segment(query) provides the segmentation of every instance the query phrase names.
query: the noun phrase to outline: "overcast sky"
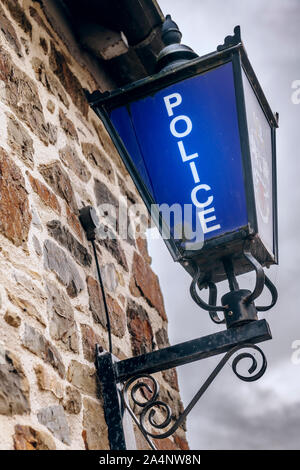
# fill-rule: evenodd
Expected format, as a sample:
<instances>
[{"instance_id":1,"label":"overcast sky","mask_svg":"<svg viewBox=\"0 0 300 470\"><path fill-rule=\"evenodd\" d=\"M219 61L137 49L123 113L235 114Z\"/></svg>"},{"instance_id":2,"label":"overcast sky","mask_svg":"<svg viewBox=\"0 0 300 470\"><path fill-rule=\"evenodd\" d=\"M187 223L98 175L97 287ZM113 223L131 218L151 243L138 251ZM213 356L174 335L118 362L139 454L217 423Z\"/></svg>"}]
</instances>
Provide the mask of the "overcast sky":
<instances>
[{"instance_id":1,"label":"overcast sky","mask_svg":"<svg viewBox=\"0 0 300 470\"><path fill-rule=\"evenodd\" d=\"M299 213L300 203L300 105L292 104L292 82L300 79L300 0L158 0L164 15L170 13L179 26L183 34L182 43L190 46L200 55L212 52L237 25L241 26L242 38L250 60L273 110L280 113L280 126L277 136L279 227L279 248L280 264L267 272L279 290L279 301L275 308L265 314L271 326L273 340L260 344L268 359L268 367L264 376L257 382L245 383L236 378L228 364L188 418L188 440L192 449L300 449L300 364L294 364L291 359L293 342L300 339L300 239L299 235L300 223ZM174 263L162 240L149 240L149 248L153 261L152 267L159 276L169 319L169 338L173 344L218 331L220 327L209 321L207 313L199 308L191 299L189 293L190 277L182 268ZM178 368L182 398L186 406L220 358L207 360ZM253 275L245 275L240 287L248 288L253 285ZM227 286L222 286L223 292L228 291Z\"/></svg>"}]
</instances>

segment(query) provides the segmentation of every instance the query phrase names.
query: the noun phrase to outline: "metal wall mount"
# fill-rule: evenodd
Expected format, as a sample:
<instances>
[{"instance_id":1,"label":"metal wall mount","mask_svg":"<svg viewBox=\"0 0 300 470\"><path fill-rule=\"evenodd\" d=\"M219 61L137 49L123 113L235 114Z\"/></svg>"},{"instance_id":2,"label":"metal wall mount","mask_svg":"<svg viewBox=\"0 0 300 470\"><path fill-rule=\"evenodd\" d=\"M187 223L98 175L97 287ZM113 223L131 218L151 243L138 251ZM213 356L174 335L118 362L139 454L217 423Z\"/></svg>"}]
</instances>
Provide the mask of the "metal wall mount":
<instances>
[{"instance_id":1,"label":"metal wall mount","mask_svg":"<svg viewBox=\"0 0 300 470\"><path fill-rule=\"evenodd\" d=\"M231 364L234 374L241 380L251 382L259 379L265 372L267 363L264 353L256 344L272 338L268 323L264 320L257 320L247 324L162 349L146 354L119 361L110 352L101 352L98 346L96 353L96 367L103 397L105 417L108 428L110 450L123 450L132 449L132 429L128 424L128 413L143 435L151 449L156 450L154 439L163 439L173 434L183 423L185 419L230 359L237 353ZM159 386L152 374L171 368L217 355L225 354L206 380L201 386L189 404L176 421L172 421L172 411L168 404L159 399ZM245 358L252 360L247 374L238 371L238 364Z\"/></svg>"}]
</instances>

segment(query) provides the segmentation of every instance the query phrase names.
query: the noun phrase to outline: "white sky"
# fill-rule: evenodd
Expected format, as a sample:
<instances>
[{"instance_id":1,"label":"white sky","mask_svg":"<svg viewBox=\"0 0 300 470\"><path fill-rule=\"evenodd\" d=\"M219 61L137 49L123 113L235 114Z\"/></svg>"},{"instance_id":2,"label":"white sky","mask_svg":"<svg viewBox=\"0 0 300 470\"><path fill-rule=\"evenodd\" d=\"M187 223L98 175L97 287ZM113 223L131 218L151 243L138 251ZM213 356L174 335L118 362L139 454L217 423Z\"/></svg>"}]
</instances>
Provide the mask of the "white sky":
<instances>
[{"instance_id":1,"label":"white sky","mask_svg":"<svg viewBox=\"0 0 300 470\"><path fill-rule=\"evenodd\" d=\"M300 251L299 247L300 165L299 135L300 131L300 106L292 103L292 82L300 79L300 0L158 0L164 15L170 13L179 26L183 34L182 43L191 47L200 55L213 51L233 29L236 24L241 25L242 38L251 62L273 110L280 113L280 126L277 137L279 224L279 247L280 265L267 272L279 290L278 305L265 315L269 322L274 340L261 344L268 360L268 368L265 374L258 382L244 384L235 377L229 365L224 369L190 415L188 422L188 439L192 449L300 449L300 366L291 362L292 342L300 339L299 299ZM153 261L152 267L159 276L169 319L169 334L171 345L220 330L192 300L189 293L190 277L180 266L174 263L162 240L149 240L149 248ZM219 359L214 358L178 368L182 398L186 406ZM253 281L252 275L246 275L241 287L251 288Z\"/></svg>"}]
</instances>

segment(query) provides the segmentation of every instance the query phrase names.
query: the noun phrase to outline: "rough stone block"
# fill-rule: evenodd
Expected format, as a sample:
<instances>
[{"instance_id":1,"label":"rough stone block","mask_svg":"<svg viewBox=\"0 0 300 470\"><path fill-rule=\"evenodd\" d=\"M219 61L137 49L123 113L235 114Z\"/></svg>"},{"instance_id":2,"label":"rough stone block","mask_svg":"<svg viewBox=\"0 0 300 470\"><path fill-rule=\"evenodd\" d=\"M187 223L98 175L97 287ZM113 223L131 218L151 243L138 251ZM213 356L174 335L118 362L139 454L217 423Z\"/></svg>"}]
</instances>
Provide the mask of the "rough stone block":
<instances>
[{"instance_id":1,"label":"rough stone block","mask_svg":"<svg viewBox=\"0 0 300 470\"><path fill-rule=\"evenodd\" d=\"M95 144L85 142L81 144L83 154L86 158L91 164L91 165L100 170L100 172L106 176L110 182L114 183L115 179L113 167L105 155L103 151L101 153L101 147L95 145Z\"/></svg>"},{"instance_id":2,"label":"rough stone block","mask_svg":"<svg viewBox=\"0 0 300 470\"><path fill-rule=\"evenodd\" d=\"M84 182L88 182L91 177L91 173L88 169L86 165L80 158L75 148L70 145L66 145L61 149L59 151L59 155L65 166L73 171L75 175L79 178Z\"/></svg>"},{"instance_id":3,"label":"rough stone block","mask_svg":"<svg viewBox=\"0 0 300 470\"><path fill-rule=\"evenodd\" d=\"M45 268L51 271L55 272L59 280L62 284L66 286L68 294L72 297L76 297L84 288L84 284L80 276L77 268L75 264L67 254L53 242L50 240L45 240L44 245L44 264Z\"/></svg>"},{"instance_id":4,"label":"rough stone block","mask_svg":"<svg viewBox=\"0 0 300 470\"><path fill-rule=\"evenodd\" d=\"M0 149L0 172L1 176L0 181L0 192L1 196L0 203L0 232L17 246L22 245L28 238L28 234L32 217L29 208L28 196L25 187L25 182L20 170L2 147Z\"/></svg>"},{"instance_id":5,"label":"rough stone block","mask_svg":"<svg viewBox=\"0 0 300 470\"><path fill-rule=\"evenodd\" d=\"M59 161L55 161L47 165L40 165L39 170L45 180L54 191L58 195L63 199L69 204L73 211L77 212L77 205L74 192L72 186L70 179L66 172L63 169Z\"/></svg>"},{"instance_id":6,"label":"rough stone block","mask_svg":"<svg viewBox=\"0 0 300 470\"><path fill-rule=\"evenodd\" d=\"M22 425L15 425L15 432L13 436L15 450L56 450L56 446L54 441L50 435L44 432L35 429L30 426Z\"/></svg>"},{"instance_id":7,"label":"rough stone block","mask_svg":"<svg viewBox=\"0 0 300 470\"><path fill-rule=\"evenodd\" d=\"M109 445L107 428L105 420L104 413L102 406L98 403L88 398L84 398L83 403L83 435L83 439L87 450L109 450Z\"/></svg>"},{"instance_id":8,"label":"rough stone block","mask_svg":"<svg viewBox=\"0 0 300 470\"><path fill-rule=\"evenodd\" d=\"M138 355L153 351L154 342L153 344L153 333L150 321L147 313L145 309L140 305L130 300L127 307L127 324L130 335L131 342L133 355Z\"/></svg>"},{"instance_id":9,"label":"rough stone block","mask_svg":"<svg viewBox=\"0 0 300 470\"><path fill-rule=\"evenodd\" d=\"M18 37L14 28L12 24L8 19L2 7L0 7L0 15L1 33L2 31L4 37L8 43L13 49L17 54L20 57L22 57L21 46Z\"/></svg>"},{"instance_id":10,"label":"rough stone block","mask_svg":"<svg viewBox=\"0 0 300 470\"><path fill-rule=\"evenodd\" d=\"M80 392L75 388L70 386L66 387L66 392L65 397L63 402L63 406L66 412L70 414L79 414L81 410L82 406L82 401Z\"/></svg>"},{"instance_id":11,"label":"rough stone block","mask_svg":"<svg viewBox=\"0 0 300 470\"><path fill-rule=\"evenodd\" d=\"M64 88L71 98L74 104L75 104L85 117L87 117L89 106L84 93L83 88L78 79L71 70L67 62L69 62L62 52L58 51L53 42L51 42L51 49L49 61L50 67L53 72L58 78Z\"/></svg>"},{"instance_id":12,"label":"rough stone block","mask_svg":"<svg viewBox=\"0 0 300 470\"><path fill-rule=\"evenodd\" d=\"M10 325L16 328L18 328L19 327L21 323L21 319L15 312L8 310L7 310L4 316L4 320Z\"/></svg>"},{"instance_id":13,"label":"rough stone block","mask_svg":"<svg viewBox=\"0 0 300 470\"><path fill-rule=\"evenodd\" d=\"M46 426L53 435L64 443L70 446L71 442L70 431L63 407L60 405L56 405L54 406L50 406L42 409L38 412L37 416L40 423Z\"/></svg>"},{"instance_id":14,"label":"rough stone block","mask_svg":"<svg viewBox=\"0 0 300 470\"><path fill-rule=\"evenodd\" d=\"M8 143L11 148L25 164L25 165L33 169L34 163L34 158L33 160L34 152L33 141L26 129L22 125L21 123L16 120L14 116L9 114L8 117L7 129L8 135Z\"/></svg>"},{"instance_id":15,"label":"rough stone block","mask_svg":"<svg viewBox=\"0 0 300 470\"><path fill-rule=\"evenodd\" d=\"M23 298L15 295L8 291L7 290L8 297L11 303L12 303L25 313L34 318L42 325L45 327L46 326L46 322L44 317L32 303L26 299Z\"/></svg>"},{"instance_id":16,"label":"rough stone block","mask_svg":"<svg viewBox=\"0 0 300 470\"><path fill-rule=\"evenodd\" d=\"M53 373L48 372L45 367L41 365L37 365L35 368L35 372L37 377L37 382L40 389L44 391L49 391L53 393L58 399L62 399L64 395L64 389L63 384L59 381L57 376Z\"/></svg>"},{"instance_id":17,"label":"rough stone block","mask_svg":"<svg viewBox=\"0 0 300 470\"><path fill-rule=\"evenodd\" d=\"M78 142L78 135L75 126L72 121L68 118L67 117L66 112L65 114L61 108L59 111L59 119L61 128L63 129L65 133L69 138Z\"/></svg>"},{"instance_id":18,"label":"rough stone block","mask_svg":"<svg viewBox=\"0 0 300 470\"><path fill-rule=\"evenodd\" d=\"M95 348L96 344L102 345L101 344L102 342L100 338L89 325L83 324L81 324L81 328L82 342L84 358L89 361L94 363L95 359Z\"/></svg>"},{"instance_id":19,"label":"rough stone block","mask_svg":"<svg viewBox=\"0 0 300 470\"><path fill-rule=\"evenodd\" d=\"M64 378L65 374L65 367L62 360L61 356L55 346L50 343L41 333L27 324L25 324L25 329L23 334L22 341L23 346L51 365L55 369L56 369L61 377Z\"/></svg>"},{"instance_id":20,"label":"rough stone block","mask_svg":"<svg viewBox=\"0 0 300 470\"><path fill-rule=\"evenodd\" d=\"M68 370L67 377L68 380L83 393L93 396L97 397L97 388L96 371L94 367L89 367L73 359L70 363Z\"/></svg>"},{"instance_id":21,"label":"rough stone block","mask_svg":"<svg viewBox=\"0 0 300 470\"><path fill-rule=\"evenodd\" d=\"M60 100L68 109L69 107L69 101L63 87L58 80L51 71L50 69L47 69L45 63L37 57L34 57L31 62L32 62L32 66L35 73L36 79L39 80L48 91L50 93ZM50 113L54 111L53 107L50 107Z\"/></svg>"},{"instance_id":22,"label":"rough stone block","mask_svg":"<svg viewBox=\"0 0 300 470\"><path fill-rule=\"evenodd\" d=\"M50 320L50 324L49 328L51 337L62 344L62 346L68 350L78 353L79 351L79 340L77 326L74 317L74 310L66 294L61 290L57 288L55 284L51 282L47 282L48 302L48 312Z\"/></svg>"},{"instance_id":23,"label":"rough stone block","mask_svg":"<svg viewBox=\"0 0 300 470\"><path fill-rule=\"evenodd\" d=\"M30 413L29 388L29 384L22 367L17 357L12 352L0 348L0 414L9 416L16 415L21 415Z\"/></svg>"},{"instance_id":24,"label":"rough stone block","mask_svg":"<svg viewBox=\"0 0 300 470\"><path fill-rule=\"evenodd\" d=\"M150 306L156 308L163 320L167 320L164 306L163 297L160 288L158 278L154 273L151 268L137 252L135 251L133 261L132 272L133 280L136 286L146 299ZM133 288L132 294L137 295Z\"/></svg>"},{"instance_id":25,"label":"rough stone block","mask_svg":"<svg viewBox=\"0 0 300 470\"><path fill-rule=\"evenodd\" d=\"M67 249L82 266L90 266L92 261L92 257L84 246L76 240L67 227L63 226L59 220L52 220L47 223L47 226L49 235L53 237L60 244Z\"/></svg>"}]
</instances>

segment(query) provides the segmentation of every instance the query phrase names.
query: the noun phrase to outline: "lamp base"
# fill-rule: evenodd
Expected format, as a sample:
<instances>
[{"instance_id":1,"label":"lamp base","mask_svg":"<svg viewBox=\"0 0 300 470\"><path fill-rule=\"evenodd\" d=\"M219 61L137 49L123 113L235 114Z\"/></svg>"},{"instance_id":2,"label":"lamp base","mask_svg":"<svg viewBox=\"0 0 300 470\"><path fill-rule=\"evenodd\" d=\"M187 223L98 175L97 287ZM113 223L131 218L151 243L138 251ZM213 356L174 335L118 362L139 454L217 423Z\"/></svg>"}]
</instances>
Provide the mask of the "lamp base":
<instances>
[{"instance_id":1,"label":"lamp base","mask_svg":"<svg viewBox=\"0 0 300 470\"><path fill-rule=\"evenodd\" d=\"M227 328L238 326L252 321L258 320L257 311L253 302L247 302L247 298L251 295L251 291L244 289L240 289L238 290L229 292L221 298L222 305L226 308L224 315Z\"/></svg>"}]
</instances>

